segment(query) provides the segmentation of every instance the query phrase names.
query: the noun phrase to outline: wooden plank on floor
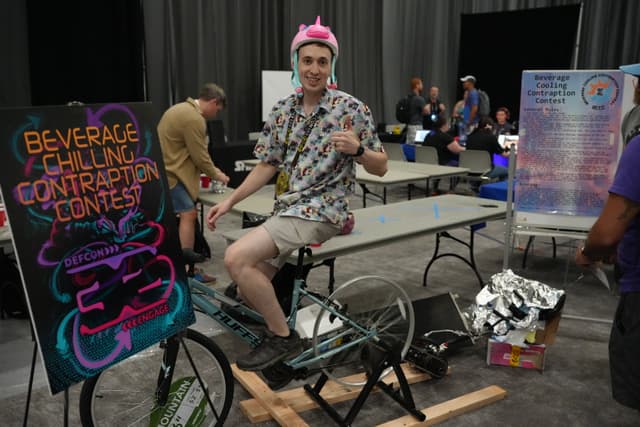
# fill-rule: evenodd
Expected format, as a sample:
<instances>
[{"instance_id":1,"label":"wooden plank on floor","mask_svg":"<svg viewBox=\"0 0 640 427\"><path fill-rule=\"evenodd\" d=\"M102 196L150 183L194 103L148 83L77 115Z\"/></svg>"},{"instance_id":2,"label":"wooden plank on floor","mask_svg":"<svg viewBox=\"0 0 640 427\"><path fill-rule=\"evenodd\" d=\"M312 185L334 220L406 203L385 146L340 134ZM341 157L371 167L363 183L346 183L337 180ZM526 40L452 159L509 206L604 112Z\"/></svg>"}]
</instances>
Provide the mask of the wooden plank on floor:
<instances>
[{"instance_id":1,"label":"wooden plank on floor","mask_svg":"<svg viewBox=\"0 0 640 427\"><path fill-rule=\"evenodd\" d=\"M259 401L262 406L268 410L270 414L281 426L292 427L297 427L308 426L302 418L283 400L261 380L256 373L238 369L236 364L231 364L232 371L237 381L255 398Z\"/></svg>"},{"instance_id":2,"label":"wooden plank on floor","mask_svg":"<svg viewBox=\"0 0 640 427\"><path fill-rule=\"evenodd\" d=\"M322 390L321 394L324 399L331 404L341 402L348 400L355 399L361 391L361 387L348 387L333 381L327 381ZM317 403L306 393L302 387L286 390L278 393L279 397L298 413L318 407ZM267 421L272 419L270 413L261 405L257 399L248 399L240 402L240 407L242 411L251 423L255 423ZM431 379L431 375L412 367L404 362L401 366L409 384ZM344 381L353 382L365 382L366 380L364 373L360 373L343 378ZM385 378L385 382L397 386L398 382L395 373L392 372ZM380 391L376 386L373 391Z\"/></svg>"},{"instance_id":3,"label":"wooden plank on floor","mask_svg":"<svg viewBox=\"0 0 640 427\"><path fill-rule=\"evenodd\" d=\"M431 426L451 418L482 407L490 404L502 399L506 396L506 391L498 386L493 385L473 392L421 410L427 417L425 421L421 422L417 420L412 416L408 415L386 423L378 425L378 427L398 427Z\"/></svg>"}]
</instances>

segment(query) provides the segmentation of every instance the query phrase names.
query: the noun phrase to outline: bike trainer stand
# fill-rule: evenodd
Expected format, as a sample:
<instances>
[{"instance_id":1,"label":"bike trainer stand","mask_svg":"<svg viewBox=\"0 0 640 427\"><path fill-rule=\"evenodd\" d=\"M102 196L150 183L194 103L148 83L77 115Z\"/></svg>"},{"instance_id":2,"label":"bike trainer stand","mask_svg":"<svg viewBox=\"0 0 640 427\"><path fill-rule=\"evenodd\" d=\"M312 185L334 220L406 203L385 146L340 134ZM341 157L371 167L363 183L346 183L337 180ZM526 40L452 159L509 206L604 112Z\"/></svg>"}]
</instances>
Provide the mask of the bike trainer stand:
<instances>
[{"instance_id":1,"label":"bike trainer stand","mask_svg":"<svg viewBox=\"0 0 640 427\"><path fill-rule=\"evenodd\" d=\"M397 402L414 417L420 421L424 421L426 418L425 414L417 410L406 378L400 364L401 361L400 350L396 348L382 349L371 350L371 352L380 352L378 360L372 360L372 369L365 384L345 418L341 417L335 409L319 394L329 378L324 372L313 387L308 384L304 384L304 389L329 416L341 426L351 426L357 415L374 387L377 386L389 396ZM379 379L384 370L391 366L397 377L400 389L395 391L393 387L385 383ZM371 359L377 359L372 355Z\"/></svg>"}]
</instances>

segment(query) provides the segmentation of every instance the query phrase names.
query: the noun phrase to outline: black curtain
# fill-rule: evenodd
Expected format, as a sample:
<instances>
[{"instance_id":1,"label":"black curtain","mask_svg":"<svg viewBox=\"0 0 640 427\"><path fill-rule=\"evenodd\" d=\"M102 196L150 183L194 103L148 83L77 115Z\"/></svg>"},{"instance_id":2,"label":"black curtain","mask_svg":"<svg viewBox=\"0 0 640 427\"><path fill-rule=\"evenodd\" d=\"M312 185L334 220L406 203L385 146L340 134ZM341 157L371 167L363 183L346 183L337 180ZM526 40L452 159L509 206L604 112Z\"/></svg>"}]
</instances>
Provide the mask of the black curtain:
<instances>
[{"instance_id":1,"label":"black curtain","mask_svg":"<svg viewBox=\"0 0 640 427\"><path fill-rule=\"evenodd\" d=\"M3 61L0 61L0 107L14 107L30 105L30 92L28 51L28 34L26 22L26 5L24 0L9 0L2 3L2 13L0 13L0 57Z\"/></svg>"},{"instance_id":2,"label":"black curtain","mask_svg":"<svg viewBox=\"0 0 640 427\"><path fill-rule=\"evenodd\" d=\"M314 24L317 15L321 15L323 23L331 26L339 41L340 55L336 70L339 88L353 94L369 104L374 112L382 114L381 75L382 57L378 54L382 43L381 22L381 0L347 0L342 2L321 0L236 0L230 1L192 0L188 1L166 0L144 0L145 23L148 64L148 94L158 115L170 106L190 96L195 96L203 83L210 82L217 83L226 91L228 108L220 114L229 141L248 139L248 133L261 130L261 70L290 70L290 44L300 24Z\"/></svg>"},{"instance_id":3,"label":"black curtain","mask_svg":"<svg viewBox=\"0 0 640 427\"><path fill-rule=\"evenodd\" d=\"M459 56L458 76L473 75L477 78L476 87L486 91L490 97L492 114L500 107L507 107L511 112L511 120L517 120L519 112L521 79L522 70L540 70L571 69L573 55L575 50L580 12L580 5L565 6L495 13L461 14L461 34ZM462 98L462 83L458 82L458 99Z\"/></svg>"},{"instance_id":4,"label":"black curtain","mask_svg":"<svg viewBox=\"0 0 640 427\"><path fill-rule=\"evenodd\" d=\"M608 69L640 61L640 39L637 35L640 1L634 0L471 0L111 0L53 2L41 0L3 0L0 16L0 77L0 107L26 106L32 102L58 104L74 99L90 102L151 100L158 115L173 103L195 95L203 82L212 81L222 84L229 96L229 108L222 116L229 140L246 139L247 133L260 129L260 69L289 70L289 42L300 23L311 23L319 13L336 33L342 49L337 69L340 87L368 103L377 121L394 122L394 104L406 91L411 76L422 76L426 87L437 84L449 111L458 98L460 72L458 63L461 32L461 14L477 14L582 4L583 11L577 69ZM546 45L541 41L525 54L545 53L554 54L556 45L572 38L559 35L565 24L556 25L534 21L535 30L525 32L520 28L493 38L483 33L477 33L472 47L484 55L479 65L490 64L495 74L508 76L499 68L510 60L501 61L499 53L509 51L503 43L553 34L554 40ZM493 107L504 104L517 112L517 101L501 100L501 93L520 93L499 85L497 90L486 86L491 78L481 74L479 84L490 90ZM145 68L140 66L142 45L137 32L146 32ZM142 15L140 3L144 12L144 24L134 17Z\"/></svg>"},{"instance_id":5,"label":"black curtain","mask_svg":"<svg viewBox=\"0 0 640 427\"><path fill-rule=\"evenodd\" d=\"M32 105L44 105L63 104L73 100L90 103L143 101L145 97L144 90L144 31L141 2L132 0L86 1L69 1L61 2L37 0L27 0L27 12L31 98Z\"/></svg>"}]
</instances>

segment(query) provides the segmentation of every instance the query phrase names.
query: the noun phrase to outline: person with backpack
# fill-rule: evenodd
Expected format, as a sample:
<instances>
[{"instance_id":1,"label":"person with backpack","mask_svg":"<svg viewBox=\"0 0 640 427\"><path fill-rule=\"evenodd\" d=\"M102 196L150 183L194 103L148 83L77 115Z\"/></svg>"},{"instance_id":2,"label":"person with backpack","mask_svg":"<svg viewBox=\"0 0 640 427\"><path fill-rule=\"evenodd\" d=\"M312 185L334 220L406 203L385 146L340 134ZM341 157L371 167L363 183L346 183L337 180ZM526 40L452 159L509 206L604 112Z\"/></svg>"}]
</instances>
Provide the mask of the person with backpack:
<instances>
[{"instance_id":1,"label":"person with backpack","mask_svg":"<svg viewBox=\"0 0 640 427\"><path fill-rule=\"evenodd\" d=\"M427 105L426 101L421 95L423 88L423 83L420 78L415 77L410 80L410 92L406 97L399 101L396 107L396 118L402 123L407 124L406 129L406 137L405 141L410 144L414 144L417 131L423 129L423 115L428 114Z\"/></svg>"},{"instance_id":2,"label":"person with backpack","mask_svg":"<svg viewBox=\"0 0 640 427\"><path fill-rule=\"evenodd\" d=\"M466 142L466 136L472 132L480 119L480 115L478 114L478 110L480 103L478 92L476 88L476 78L471 75L467 75L460 78L462 86L467 94L467 96L464 102L464 108L462 115L464 122L464 134L465 135L460 135L461 140L463 136Z\"/></svg>"}]
</instances>

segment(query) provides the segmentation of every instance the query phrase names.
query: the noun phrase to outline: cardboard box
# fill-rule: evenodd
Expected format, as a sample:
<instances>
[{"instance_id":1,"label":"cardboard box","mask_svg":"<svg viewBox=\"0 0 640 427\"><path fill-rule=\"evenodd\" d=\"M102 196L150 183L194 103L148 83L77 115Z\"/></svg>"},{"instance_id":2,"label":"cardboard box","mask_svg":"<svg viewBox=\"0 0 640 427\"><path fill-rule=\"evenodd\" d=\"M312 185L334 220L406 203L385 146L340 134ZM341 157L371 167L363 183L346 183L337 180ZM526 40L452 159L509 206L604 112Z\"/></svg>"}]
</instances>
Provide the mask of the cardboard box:
<instances>
[{"instance_id":1,"label":"cardboard box","mask_svg":"<svg viewBox=\"0 0 640 427\"><path fill-rule=\"evenodd\" d=\"M557 333L559 327L559 323L561 318L561 314L559 313L554 317L547 320L543 329L537 329L535 336L535 344L544 344L548 346L554 343Z\"/></svg>"},{"instance_id":2,"label":"cardboard box","mask_svg":"<svg viewBox=\"0 0 640 427\"><path fill-rule=\"evenodd\" d=\"M532 369L537 369L541 371L544 369L544 362L546 346L543 344L534 344L518 346L507 343L500 342L492 338L488 339L487 356L487 365L497 365L517 367Z\"/></svg>"},{"instance_id":3,"label":"cardboard box","mask_svg":"<svg viewBox=\"0 0 640 427\"><path fill-rule=\"evenodd\" d=\"M509 343L498 341L492 338L488 339L486 361L487 365L497 365L517 367L528 369L536 369L540 371L544 371L545 354L547 347L555 342L557 332L561 315L559 314L543 323L545 327L537 329L534 335L535 339L534 343L528 344L523 342L522 345L513 345Z\"/></svg>"}]
</instances>

